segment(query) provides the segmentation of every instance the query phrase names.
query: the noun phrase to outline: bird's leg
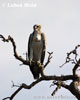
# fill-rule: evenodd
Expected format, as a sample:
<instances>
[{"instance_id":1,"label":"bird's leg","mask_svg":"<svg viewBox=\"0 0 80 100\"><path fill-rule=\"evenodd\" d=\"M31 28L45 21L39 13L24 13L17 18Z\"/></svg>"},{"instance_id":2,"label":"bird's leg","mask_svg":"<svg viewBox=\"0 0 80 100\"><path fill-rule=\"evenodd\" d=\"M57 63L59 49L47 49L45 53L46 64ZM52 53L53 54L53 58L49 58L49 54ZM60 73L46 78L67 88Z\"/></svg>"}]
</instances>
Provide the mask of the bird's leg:
<instances>
[{"instance_id":1,"label":"bird's leg","mask_svg":"<svg viewBox=\"0 0 80 100\"><path fill-rule=\"evenodd\" d=\"M41 76L45 76L44 71L44 67L42 66L41 65L40 70Z\"/></svg>"},{"instance_id":2,"label":"bird's leg","mask_svg":"<svg viewBox=\"0 0 80 100\"><path fill-rule=\"evenodd\" d=\"M30 59L29 64L30 62L30 67L32 64L32 59Z\"/></svg>"},{"instance_id":3,"label":"bird's leg","mask_svg":"<svg viewBox=\"0 0 80 100\"><path fill-rule=\"evenodd\" d=\"M40 67L41 64L39 59L37 62L37 66L38 64Z\"/></svg>"}]
</instances>

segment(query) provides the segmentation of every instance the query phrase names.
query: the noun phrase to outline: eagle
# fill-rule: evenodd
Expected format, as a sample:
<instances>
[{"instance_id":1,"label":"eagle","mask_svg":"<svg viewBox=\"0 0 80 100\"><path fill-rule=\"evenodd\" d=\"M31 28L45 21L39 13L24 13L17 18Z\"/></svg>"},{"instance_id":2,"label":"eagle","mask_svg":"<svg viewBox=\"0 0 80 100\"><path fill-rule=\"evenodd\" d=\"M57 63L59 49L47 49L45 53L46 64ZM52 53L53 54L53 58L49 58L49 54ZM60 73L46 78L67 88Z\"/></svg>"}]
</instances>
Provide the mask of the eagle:
<instances>
[{"instance_id":1,"label":"eagle","mask_svg":"<svg viewBox=\"0 0 80 100\"><path fill-rule=\"evenodd\" d=\"M28 42L28 56L30 64L29 67L30 65L30 69L33 75L34 79L38 79L40 75L40 71L39 64L42 64L42 66L44 61L46 49L46 43L45 34L41 32L41 25L37 25L37 24L33 26L33 32L30 34Z\"/></svg>"}]
</instances>

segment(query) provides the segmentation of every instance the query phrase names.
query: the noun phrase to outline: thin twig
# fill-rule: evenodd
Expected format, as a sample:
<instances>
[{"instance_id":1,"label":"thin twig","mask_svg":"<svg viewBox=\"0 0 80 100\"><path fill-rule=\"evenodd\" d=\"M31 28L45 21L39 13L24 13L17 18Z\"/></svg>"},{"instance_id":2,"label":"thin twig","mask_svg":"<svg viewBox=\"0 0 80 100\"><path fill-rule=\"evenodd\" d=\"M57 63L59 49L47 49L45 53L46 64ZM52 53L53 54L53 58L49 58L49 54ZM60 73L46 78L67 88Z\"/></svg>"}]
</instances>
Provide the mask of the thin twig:
<instances>
[{"instance_id":1,"label":"thin twig","mask_svg":"<svg viewBox=\"0 0 80 100\"><path fill-rule=\"evenodd\" d=\"M61 87L61 82L63 81L56 81L58 82L54 81L53 80L53 85L57 85L57 86L51 95L54 96L56 93Z\"/></svg>"},{"instance_id":2,"label":"thin twig","mask_svg":"<svg viewBox=\"0 0 80 100\"><path fill-rule=\"evenodd\" d=\"M48 59L44 66L44 68L49 64L52 57L53 52L49 53L51 52L48 52L49 56L48 55Z\"/></svg>"}]
</instances>

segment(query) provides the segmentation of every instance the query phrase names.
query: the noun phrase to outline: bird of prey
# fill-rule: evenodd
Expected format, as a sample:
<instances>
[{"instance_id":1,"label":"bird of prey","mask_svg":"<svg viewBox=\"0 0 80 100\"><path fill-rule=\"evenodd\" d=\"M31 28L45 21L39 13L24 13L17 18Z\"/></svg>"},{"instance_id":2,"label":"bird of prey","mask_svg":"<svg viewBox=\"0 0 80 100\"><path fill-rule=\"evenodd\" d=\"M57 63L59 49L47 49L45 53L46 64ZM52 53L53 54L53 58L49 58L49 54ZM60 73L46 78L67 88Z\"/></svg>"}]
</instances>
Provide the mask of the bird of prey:
<instances>
[{"instance_id":1,"label":"bird of prey","mask_svg":"<svg viewBox=\"0 0 80 100\"><path fill-rule=\"evenodd\" d=\"M30 34L28 42L28 56L30 63L30 69L33 75L34 79L38 79L40 74L40 70L39 66L37 66L38 63L39 65L39 63L43 65L44 60L45 56L46 46L46 42L44 33L41 32L41 25L34 25L33 28L33 32ZM34 62L36 63L36 65L34 64L31 63Z\"/></svg>"}]
</instances>

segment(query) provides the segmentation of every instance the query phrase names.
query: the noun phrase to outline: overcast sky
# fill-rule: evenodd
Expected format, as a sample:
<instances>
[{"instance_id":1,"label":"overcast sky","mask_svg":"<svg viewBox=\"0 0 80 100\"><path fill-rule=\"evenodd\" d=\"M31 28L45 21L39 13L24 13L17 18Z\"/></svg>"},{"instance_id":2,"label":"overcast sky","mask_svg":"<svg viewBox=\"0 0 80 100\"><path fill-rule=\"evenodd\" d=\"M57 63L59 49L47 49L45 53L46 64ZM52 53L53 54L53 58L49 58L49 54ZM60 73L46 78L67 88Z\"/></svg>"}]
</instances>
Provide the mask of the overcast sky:
<instances>
[{"instance_id":1,"label":"overcast sky","mask_svg":"<svg viewBox=\"0 0 80 100\"><path fill-rule=\"evenodd\" d=\"M44 32L46 36L47 46L47 50L45 51L53 51L53 57L50 64L49 64L45 70L45 74L49 75L53 75L72 74L72 70L73 66L68 64L61 69L59 66L64 63L66 57L66 53L74 49L77 44L80 44L80 0L5 0L0 0L0 34L2 34L6 37L8 37L8 35L11 35L14 39L16 43L17 47L17 50L20 56L21 54L25 59L25 55L23 55L27 50L28 37L33 30L33 25L36 24L41 24L42 26L42 32ZM20 66L18 65L22 63L21 62L15 59L13 55L13 51L11 43L3 43L0 39L0 100L5 97L8 96L9 96L17 89L15 88L11 88L12 83L11 82L12 79L15 83L15 84L19 84L24 83L29 84L33 81L33 77L28 67L23 65L24 66ZM54 88L49 88L49 87L52 82L41 82L30 90L24 90L24 89L13 99L16 100L27 100L25 99L32 100L44 100L42 97L45 97L45 100L52 100L50 99L57 100L56 98L46 98L53 92ZM71 100L75 100L77 99L73 99L73 95L68 91L62 88L56 94L57 97L63 95L69 96L69 99ZM47 56L47 52L46 55L45 61L46 63ZM64 98L63 100L68 100L68 98ZM15 4L19 7L14 7L16 6L13 4ZM60 97L59 100L62 100ZM12 5L13 7L10 6Z\"/></svg>"}]
</instances>

